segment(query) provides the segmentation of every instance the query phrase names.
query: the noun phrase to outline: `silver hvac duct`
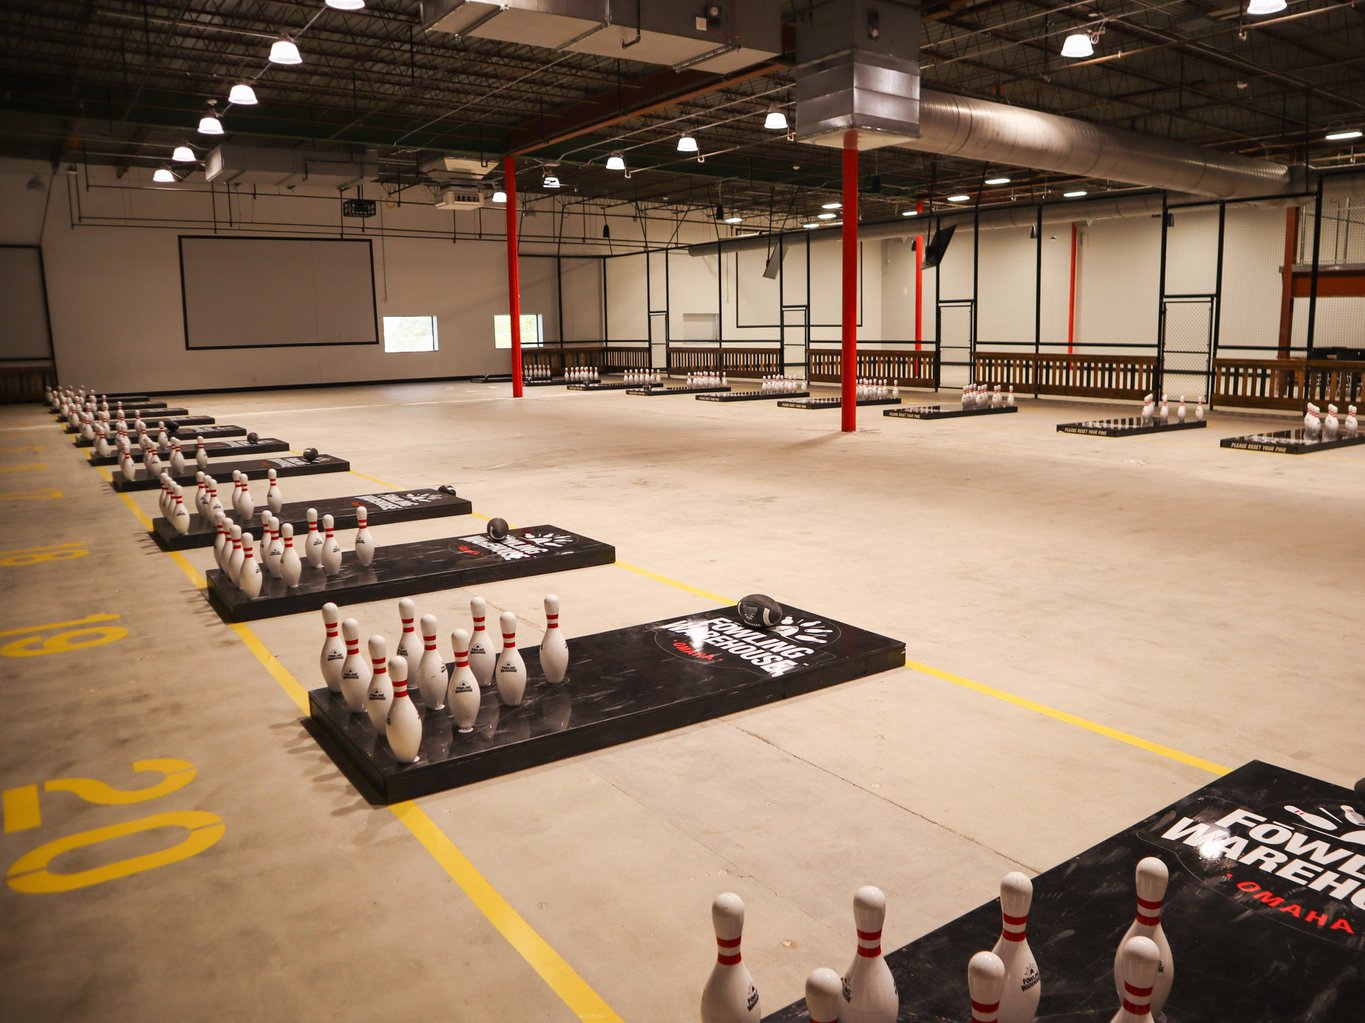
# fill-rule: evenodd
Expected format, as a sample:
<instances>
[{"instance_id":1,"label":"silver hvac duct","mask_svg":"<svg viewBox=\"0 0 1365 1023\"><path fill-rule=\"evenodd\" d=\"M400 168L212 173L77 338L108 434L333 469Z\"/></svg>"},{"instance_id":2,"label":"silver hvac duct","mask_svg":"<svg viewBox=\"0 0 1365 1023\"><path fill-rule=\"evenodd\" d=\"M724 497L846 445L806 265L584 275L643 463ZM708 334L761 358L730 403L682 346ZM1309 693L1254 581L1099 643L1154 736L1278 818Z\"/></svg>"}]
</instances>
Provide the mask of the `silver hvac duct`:
<instances>
[{"instance_id":1,"label":"silver hvac duct","mask_svg":"<svg viewBox=\"0 0 1365 1023\"><path fill-rule=\"evenodd\" d=\"M1207 197L1229 199L1293 191L1293 173L1284 165L1230 154L1116 128L1105 127L1062 116L927 89L920 92L920 137L899 142L903 148L982 161L998 167L1020 166L1091 179L1108 180Z\"/></svg>"}]
</instances>

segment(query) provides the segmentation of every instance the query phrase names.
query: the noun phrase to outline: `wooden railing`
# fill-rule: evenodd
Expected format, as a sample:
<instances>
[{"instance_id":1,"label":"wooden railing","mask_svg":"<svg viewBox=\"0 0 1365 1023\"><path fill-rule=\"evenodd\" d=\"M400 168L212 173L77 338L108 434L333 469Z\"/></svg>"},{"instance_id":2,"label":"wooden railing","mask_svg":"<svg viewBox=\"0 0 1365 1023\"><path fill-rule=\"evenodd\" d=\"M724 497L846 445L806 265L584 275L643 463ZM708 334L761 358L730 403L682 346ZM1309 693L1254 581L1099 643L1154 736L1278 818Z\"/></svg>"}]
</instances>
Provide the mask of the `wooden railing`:
<instances>
[{"instance_id":1,"label":"wooden railing","mask_svg":"<svg viewBox=\"0 0 1365 1023\"><path fill-rule=\"evenodd\" d=\"M649 345L603 345L598 342L579 345L568 345L564 347L523 348L523 363L525 367L548 368L556 376L562 375L567 367L595 367L605 372L617 372L627 369L646 369L649 364Z\"/></svg>"},{"instance_id":2,"label":"wooden railing","mask_svg":"<svg viewBox=\"0 0 1365 1023\"><path fill-rule=\"evenodd\" d=\"M1310 400L1325 410L1327 403L1335 403L1343 412L1348 404L1361 404L1362 382L1365 377L1365 361L1311 360L1302 358L1252 359L1217 359L1214 363L1214 404L1275 409L1301 410Z\"/></svg>"},{"instance_id":3,"label":"wooden railing","mask_svg":"<svg viewBox=\"0 0 1365 1023\"><path fill-rule=\"evenodd\" d=\"M695 372L725 373L729 376L754 378L782 373L782 354L778 348L702 347L681 347L671 346L669 351L668 370L671 374L680 375Z\"/></svg>"},{"instance_id":4,"label":"wooden railing","mask_svg":"<svg viewBox=\"0 0 1365 1023\"><path fill-rule=\"evenodd\" d=\"M12 365L0 366L0 403L16 403L43 400L45 388L56 386L55 366L50 362L36 362L20 365Z\"/></svg>"},{"instance_id":5,"label":"wooden railing","mask_svg":"<svg viewBox=\"0 0 1365 1023\"><path fill-rule=\"evenodd\" d=\"M1155 356L1120 355L1008 353L977 351L974 357L975 381L1012 387L1018 392L1083 397L1096 397L1138 400L1153 390L1156 361Z\"/></svg>"},{"instance_id":6,"label":"wooden railing","mask_svg":"<svg viewBox=\"0 0 1365 1023\"><path fill-rule=\"evenodd\" d=\"M861 352L857 355L857 376L865 378L887 379L899 386L937 388L937 367L935 353L931 350L896 352L891 351ZM825 350L812 349L809 354L809 379L814 382L835 382L841 380L841 354L837 349Z\"/></svg>"}]
</instances>

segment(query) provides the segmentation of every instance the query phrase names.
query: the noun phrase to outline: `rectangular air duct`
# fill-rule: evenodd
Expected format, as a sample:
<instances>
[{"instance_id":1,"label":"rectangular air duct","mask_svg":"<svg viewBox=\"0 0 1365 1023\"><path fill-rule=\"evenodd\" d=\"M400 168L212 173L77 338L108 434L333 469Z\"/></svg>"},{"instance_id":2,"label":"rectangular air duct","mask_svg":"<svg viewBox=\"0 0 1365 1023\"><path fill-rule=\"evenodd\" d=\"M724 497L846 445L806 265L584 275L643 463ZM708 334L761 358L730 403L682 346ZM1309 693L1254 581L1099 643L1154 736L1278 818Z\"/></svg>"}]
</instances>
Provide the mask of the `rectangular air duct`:
<instances>
[{"instance_id":1,"label":"rectangular air duct","mask_svg":"<svg viewBox=\"0 0 1365 1023\"><path fill-rule=\"evenodd\" d=\"M811 144L842 148L847 131L858 130L857 148L863 150L904 143L919 136L920 78L919 66L920 20L919 5L901 0L834 0L814 6L806 17L797 20L797 66L795 77L796 139Z\"/></svg>"},{"instance_id":2,"label":"rectangular air duct","mask_svg":"<svg viewBox=\"0 0 1365 1023\"><path fill-rule=\"evenodd\" d=\"M374 180L378 174L377 158L372 151L349 158L343 153L244 145L237 143L223 143L209 153L205 160L205 179L223 184L272 186L291 188L302 185L330 188L347 188L366 180Z\"/></svg>"},{"instance_id":3,"label":"rectangular air duct","mask_svg":"<svg viewBox=\"0 0 1365 1023\"><path fill-rule=\"evenodd\" d=\"M434 205L438 209L463 210L476 209L482 207L482 196L480 192L474 189L448 187L442 190L441 195Z\"/></svg>"}]
</instances>

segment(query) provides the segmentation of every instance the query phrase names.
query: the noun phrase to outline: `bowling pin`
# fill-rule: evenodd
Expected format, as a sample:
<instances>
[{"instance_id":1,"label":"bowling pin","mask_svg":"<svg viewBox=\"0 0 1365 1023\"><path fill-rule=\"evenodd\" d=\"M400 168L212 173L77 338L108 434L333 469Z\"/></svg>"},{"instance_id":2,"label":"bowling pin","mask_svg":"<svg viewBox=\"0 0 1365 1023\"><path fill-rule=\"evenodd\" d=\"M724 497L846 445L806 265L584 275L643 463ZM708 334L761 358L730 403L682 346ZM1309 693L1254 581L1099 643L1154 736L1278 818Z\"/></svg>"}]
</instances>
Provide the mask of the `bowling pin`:
<instances>
[{"instance_id":1,"label":"bowling pin","mask_svg":"<svg viewBox=\"0 0 1365 1023\"><path fill-rule=\"evenodd\" d=\"M308 565L313 568L321 568L323 550L325 543L325 537L318 531L318 514L315 508L308 508L307 513L308 533L304 540L304 556Z\"/></svg>"},{"instance_id":2,"label":"bowling pin","mask_svg":"<svg viewBox=\"0 0 1365 1023\"><path fill-rule=\"evenodd\" d=\"M1356 405L1348 405L1346 415L1343 426L1346 436L1351 437L1357 436L1359 428Z\"/></svg>"},{"instance_id":3,"label":"bowling pin","mask_svg":"<svg viewBox=\"0 0 1365 1023\"><path fill-rule=\"evenodd\" d=\"M354 542L357 559L362 566L368 567L373 562L375 551L373 539L368 528L367 510L363 505L356 508L357 523L358 527Z\"/></svg>"},{"instance_id":4,"label":"bowling pin","mask_svg":"<svg viewBox=\"0 0 1365 1023\"><path fill-rule=\"evenodd\" d=\"M282 494L277 481L277 473L276 469L269 469L268 474L268 484L266 500L268 506L274 516L280 516L282 512L283 502Z\"/></svg>"},{"instance_id":5,"label":"bowling pin","mask_svg":"<svg viewBox=\"0 0 1365 1023\"><path fill-rule=\"evenodd\" d=\"M476 597L471 600L472 633L469 649L470 668L481 687L487 687L492 684L494 667L496 656L492 647L485 627L486 603L483 597Z\"/></svg>"},{"instance_id":6,"label":"bowling pin","mask_svg":"<svg viewBox=\"0 0 1365 1023\"><path fill-rule=\"evenodd\" d=\"M182 535L187 534L190 524L190 515L184 505L183 496L183 488L176 484L172 513L170 520L173 527Z\"/></svg>"},{"instance_id":7,"label":"bowling pin","mask_svg":"<svg viewBox=\"0 0 1365 1023\"><path fill-rule=\"evenodd\" d=\"M215 536L214 541L214 557L219 569L225 571L226 567L223 555L225 545L230 549L225 523L225 516L219 511L214 513Z\"/></svg>"},{"instance_id":8,"label":"bowling pin","mask_svg":"<svg viewBox=\"0 0 1365 1023\"><path fill-rule=\"evenodd\" d=\"M173 476L180 477L186 475L186 464L181 447L178 440L171 441L170 465Z\"/></svg>"},{"instance_id":9,"label":"bowling pin","mask_svg":"<svg viewBox=\"0 0 1365 1023\"><path fill-rule=\"evenodd\" d=\"M263 582L263 576L261 568L254 556L253 544L251 534L247 534L242 537L243 555L243 561L239 571L238 584L244 595L249 599L254 599L260 595Z\"/></svg>"},{"instance_id":10,"label":"bowling pin","mask_svg":"<svg viewBox=\"0 0 1365 1023\"><path fill-rule=\"evenodd\" d=\"M712 917L718 948L717 959L702 993L700 1013L702 1023L760 1023L759 995L748 970L742 962L741 944L744 919L744 904L738 895L724 892L713 901Z\"/></svg>"},{"instance_id":11,"label":"bowling pin","mask_svg":"<svg viewBox=\"0 0 1365 1023\"><path fill-rule=\"evenodd\" d=\"M444 708L448 682L445 663L437 647L437 618L431 614L422 615L420 624L423 642L423 652L417 664L417 679L420 693L427 708L431 710L440 710Z\"/></svg>"},{"instance_id":12,"label":"bowling pin","mask_svg":"<svg viewBox=\"0 0 1365 1023\"><path fill-rule=\"evenodd\" d=\"M244 552L242 546L242 531L240 526L233 524L230 531L231 551L227 562L226 573L231 584L236 585L242 562L244 558Z\"/></svg>"},{"instance_id":13,"label":"bowling pin","mask_svg":"<svg viewBox=\"0 0 1365 1023\"><path fill-rule=\"evenodd\" d=\"M401 631L400 638L395 652L398 656L402 656L411 660L417 660L421 655L422 649L416 633L414 624L416 616L415 602L408 598L404 598L399 601Z\"/></svg>"},{"instance_id":14,"label":"bowling pin","mask_svg":"<svg viewBox=\"0 0 1365 1023\"><path fill-rule=\"evenodd\" d=\"M1195 411L1195 417L1197 421L1204 421L1206 413L1205 406L1205 398L1202 394L1198 400Z\"/></svg>"},{"instance_id":15,"label":"bowling pin","mask_svg":"<svg viewBox=\"0 0 1365 1023\"><path fill-rule=\"evenodd\" d=\"M840 976L827 966L813 970L806 980L805 989L806 1007L810 1023L840 1023L840 1010L843 1004Z\"/></svg>"},{"instance_id":16,"label":"bowling pin","mask_svg":"<svg viewBox=\"0 0 1365 1023\"><path fill-rule=\"evenodd\" d=\"M1123 980L1120 1008L1109 1023L1150 1023L1151 1017L1150 998L1160 962L1160 953L1155 943L1145 937L1137 936L1128 940L1120 950L1120 956Z\"/></svg>"},{"instance_id":17,"label":"bowling pin","mask_svg":"<svg viewBox=\"0 0 1365 1023\"><path fill-rule=\"evenodd\" d=\"M368 640L368 648L372 669L371 679L367 691L366 710L373 728L382 736L385 732L389 707L393 698L393 685L388 675L387 660L387 643L382 635L375 635Z\"/></svg>"},{"instance_id":18,"label":"bowling pin","mask_svg":"<svg viewBox=\"0 0 1365 1023\"><path fill-rule=\"evenodd\" d=\"M968 963L968 985L973 1023L997 1023L1001 997L1005 981L1005 965L993 952L983 951L975 954Z\"/></svg>"},{"instance_id":19,"label":"bowling pin","mask_svg":"<svg viewBox=\"0 0 1365 1023\"><path fill-rule=\"evenodd\" d=\"M342 622L342 634L345 644L346 654L342 664L340 684L341 692L352 715L365 713L372 670L369 660L359 652L360 632L359 623L354 619L349 618Z\"/></svg>"},{"instance_id":20,"label":"bowling pin","mask_svg":"<svg viewBox=\"0 0 1365 1023\"><path fill-rule=\"evenodd\" d=\"M496 661L494 672L499 694L504 704L514 707L521 704L527 683L527 672L523 659L516 646L516 635L517 619L514 612L504 611L500 617L500 623L503 640L503 648Z\"/></svg>"},{"instance_id":21,"label":"bowling pin","mask_svg":"<svg viewBox=\"0 0 1365 1023\"><path fill-rule=\"evenodd\" d=\"M202 437L198 437L196 441L195 462L201 470L207 471L208 465L208 454Z\"/></svg>"},{"instance_id":22,"label":"bowling pin","mask_svg":"<svg viewBox=\"0 0 1365 1023\"><path fill-rule=\"evenodd\" d=\"M217 490L216 479L211 476L206 476L206 486L208 490L208 506L211 511L226 511L223 506Z\"/></svg>"},{"instance_id":23,"label":"bowling pin","mask_svg":"<svg viewBox=\"0 0 1365 1023\"><path fill-rule=\"evenodd\" d=\"M234 518L241 519L240 508L241 485L240 470L233 470L232 475L232 491L229 503Z\"/></svg>"},{"instance_id":24,"label":"bowling pin","mask_svg":"<svg viewBox=\"0 0 1365 1023\"><path fill-rule=\"evenodd\" d=\"M156 439L157 450L158 454L164 457L169 457L171 453L171 448L166 428L164 423L160 423L158 433Z\"/></svg>"},{"instance_id":25,"label":"bowling pin","mask_svg":"<svg viewBox=\"0 0 1365 1023\"><path fill-rule=\"evenodd\" d=\"M1337 830L1337 824L1332 820L1321 815L1305 811L1293 805L1286 805L1285 810L1296 815L1315 828L1326 831L1333 832Z\"/></svg>"},{"instance_id":26,"label":"bowling pin","mask_svg":"<svg viewBox=\"0 0 1365 1023\"><path fill-rule=\"evenodd\" d=\"M273 517L268 509L264 508L260 510L261 523L260 558L263 571L270 577L274 577L276 573L270 559L270 550L274 540Z\"/></svg>"},{"instance_id":27,"label":"bowling pin","mask_svg":"<svg viewBox=\"0 0 1365 1023\"><path fill-rule=\"evenodd\" d=\"M540 662L547 681L552 684L558 685L564 681L568 665L569 654L567 644L559 624L559 614L560 602L557 595L551 594L544 597L544 607L547 623L546 632L540 646Z\"/></svg>"},{"instance_id":28,"label":"bowling pin","mask_svg":"<svg viewBox=\"0 0 1365 1023\"><path fill-rule=\"evenodd\" d=\"M341 568L343 551L334 535L334 520L332 515L328 514L323 517L323 524L325 533L322 557L322 566L327 576L334 576L338 574Z\"/></svg>"},{"instance_id":29,"label":"bowling pin","mask_svg":"<svg viewBox=\"0 0 1365 1023\"><path fill-rule=\"evenodd\" d=\"M895 1023L899 1007L899 999L894 980L881 952L881 936L886 907L886 897L878 887L868 885L855 892L854 913L857 936L857 948L852 961L842 980L843 1007L840 1018L842 1023Z\"/></svg>"},{"instance_id":30,"label":"bowling pin","mask_svg":"<svg viewBox=\"0 0 1365 1023\"><path fill-rule=\"evenodd\" d=\"M339 609L335 603L329 602L324 604L321 610L325 628L325 637L320 654L320 668L323 679L330 692L340 694L341 688L342 668L346 653L344 644L339 637Z\"/></svg>"},{"instance_id":31,"label":"bowling pin","mask_svg":"<svg viewBox=\"0 0 1365 1023\"><path fill-rule=\"evenodd\" d=\"M1154 414L1154 399L1153 394L1149 393L1144 396L1144 402L1141 412L1141 417L1144 421L1144 425L1150 423Z\"/></svg>"},{"instance_id":32,"label":"bowling pin","mask_svg":"<svg viewBox=\"0 0 1365 1023\"><path fill-rule=\"evenodd\" d=\"M239 508L243 521L250 520L255 510L254 500L249 489L249 480L245 474L240 474L240 487Z\"/></svg>"},{"instance_id":33,"label":"bowling pin","mask_svg":"<svg viewBox=\"0 0 1365 1023\"><path fill-rule=\"evenodd\" d=\"M300 583L302 571L302 562L294 546L293 539L294 533L292 524L286 522L281 528L281 537L279 542L284 546L278 561L278 575L284 582L287 588L297 587Z\"/></svg>"},{"instance_id":34,"label":"bowling pin","mask_svg":"<svg viewBox=\"0 0 1365 1023\"><path fill-rule=\"evenodd\" d=\"M1173 958L1162 924L1162 910L1169 878L1167 866L1158 857L1145 857L1137 863L1136 874L1137 911L1134 920L1121 939L1114 958L1114 980L1117 993L1123 996L1123 949L1132 937L1141 936L1150 939L1157 947L1159 954L1158 966L1150 1000L1152 1014L1158 1013L1164 1005L1170 992L1174 974Z\"/></svg>"},{"instance_id":35,"label":"bowling pin","mask_svg":"<svg viewBox=\"0 0 1365 1023\"><path fill-rule=\"evenodd\" d=\"M1162 394L1159 416L1161 423L1169 423L1170 411L1169 400L1167 394Z\"/></svg>"},{"instance_id":36,"label":"bowling pin","mask_svg":"<svg viewBox=\"0 0 1365 1023\"><path fill-rule=\"evenodd\" d=\"M1186 407L1185 396L1181 394L1176 414L1178 422L1183 423L1186 419L1187 412Z\"/></svg>"},{"instance_id":37,"label":"bowling pin","mask_svg":"<svg viewBox=\"0 0 1365 1023\"><path fill-rule=\"evenodd\" d=\"M132 481L136 476L136 465L132 458L130 449L124 448L121 453L119 467L121 473L126 481Z\"/></svg>"},{"instance_id":38,"label":"bowling pin","mask_svg":"<svg viewBox=\"0 0 1365 1023\"><path fill-rule=\"evenodd\" d=\"M1030 1023L1035 1019L1041 993L1041 979L1036 961L1027 941L1027 924L1033 891L1032 882L1025 874L1015 871L1006 874L1001 884L1002 931L992 951L1006 966L1006 979L1000 1005L999 1023Z\"/></svg>"},{"instance_id":39,"label":"bowling pin","mask_svg":"<svg viewBox=\"0 0 1365 1023\"><path fill-rule=\"evenodd\" d=\"M281 533L281 521L272 514L271 518L270 541L267 556L265 560L270 575L278 579L281 574L281 564L284 553L284 545Z\"/></svg>"},{"instance_id":40,"label":"bowling pin","mask_svg":"<svg viewBox=\"0 0 1365 1023\"><path fill-rule=\"evenodd\" d=\"M404 657L395 656L389 661L392 678L392 696L384 731L395 758L401 763L414 763L418 758L423 730L422 718L410 699L408 692L408 662Z\"/></svg>"},{"instance_id":41,"label":"bowling pin","mask_svg":"<svg viewBox=\"0 0 1365 1023\"><path fill-rule=\"evenodd\" d=\"M450 634L455 664L448 683L446 701L456 728L461 733L467 734L472 731L481 705L478 683L469 666L469 633L462 629L457 629Z\"/></svg>"}]
</instances>

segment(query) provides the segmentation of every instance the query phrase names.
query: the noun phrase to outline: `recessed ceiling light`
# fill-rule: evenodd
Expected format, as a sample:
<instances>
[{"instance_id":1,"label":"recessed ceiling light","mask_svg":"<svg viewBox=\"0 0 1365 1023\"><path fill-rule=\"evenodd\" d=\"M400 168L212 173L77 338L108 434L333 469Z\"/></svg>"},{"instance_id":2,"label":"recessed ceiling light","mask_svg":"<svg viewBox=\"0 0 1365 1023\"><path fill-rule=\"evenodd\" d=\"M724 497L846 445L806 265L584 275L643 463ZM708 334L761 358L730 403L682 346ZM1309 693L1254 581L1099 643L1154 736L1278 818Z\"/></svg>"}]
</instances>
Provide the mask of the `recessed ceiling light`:
<instances>
[{"instance_id":1,"label":"recessed ceiling light","mask_svg":"<svg viewBox=\"0 0 1365 1023\"><path fill-rule=\"evenodd\" d=\"M823 203L821 208L825 210L837 210L842 208L842 203L837 201Z\"/></svg>"},{"instance_id":2,"label":"recessed ceiling light","mask_svg":"<svg viewBox=\"0 0 1365 1023\"><path fill-rule=\"evenodd\" d=\"M187 163L191 163L196 161L196 157L193 151L188 145L182 144L175 148L172 155L172 160L176 162Z\"/></svg>"},{"instance_id":3,"label":"recessed ceiling light","mask_svg":"<svg viewBox=\"0 0 1365 1023\"><path fill-rule=\"evenodd\" d=\"M1094 49L1089 33L1078 31L1070 34L1066 37L1061 50L1061 55L1072 59L1089 57L1093 55Z\"/></svg>"},{"instance_id":4,"label":"recessed ceiling light","mask_svg":"<svg viewBox=\"0 0 1365 1023\"><path fill-rule=\"evenodd\" d=\"M1331 141L1341 141L1352 140L1361 138L1364 133L1360 130L1345 130L1326 134L1325 139Z\"/></svg>"},{"instance_id":5,"label":"recessed ceiling light","mask_svg":"<svg viewBox=\"0 0 1365 1023\"><path fill-rule=\"evenodd\" d=\"M836 218L837 214L833 212L823 212L817 215L817 220L832 220Z\"/></svg>"},{"instance_id":6,"label":"recessed ceiling light","mask_svg":"<svg viewBox=\"0 0 1365 1023\"><path fill-rule=\"evenodd\" d=\"M1008 177L996 177L994 178L986 179L984 183L989 186L994 186L1003 185L1011 183L1011 179Z\"/></svg>"},{"instance_id":7,"label":"recessed ceiling light","mask_svg":"<svg viewBox=\"0 0 1365 1023\"><path fill-rule=\"evenodd\" d=\"M1262 16L1281 12L1285 10L1287 6L1286 0L1249 0L1246 9L1246 13L1251 16Z\"/></svg>"},{"instance_id":8,"label":"recessed ceiling light","mask_svg":"<svg viewBox=\"0 0 1365 1023\"><path fill-rule=\"evenodd\" d=\"M808 222L801 225L804 229L810 230L818 228L824 225L818 222Z\"/></svg>"},{"instance_id":9,"label":"recessed ceiling light","mask_svg":"<svg viewBox=\"0 0 1365 1023\"><path fill-rule=\"evenodd\" d=\"M233 86L229 94L228 100L230 104L247 106L259 104L252 85L244 83L240 83Z\"/></svg>"},{"instance_id":10,"label":"recessed ceiling light","mask_svg":"<svg viewBox=\"0 0 1365 1023\"><path fill-rule=\"evenodd\" d=\"M918 211L914 209L910 209L902 211L900 215L904 217L913 217L918 215Z\"/></svg>"},{"instance_id":11,"label":"recessed ceiling light","mask_svg":"<svg viewBox=\"0 0 1365 1023\"><path fill-rule=\"evenodd\" d=\"M618 152L614 152L607 157L606 165L606 169L616 171L624 171L627 167L622 153Z\"/></svg>"},{"instance_id":12,"label":"recessed ceiling light","mask_svg":"<svg viewBox=\"0 0 1365 1023\"><path fill-rule=\"evenodd\" d=\"M788 120L784 112L774 107L770 107L766 114L764 124L765 129L772 130L780 130L784 131L788 129Z\"/></svg>"},{"instance_id":13,"label":"recessed ceiling light","mask_svg":"<svg viewBox=\"0 0 1365 1023\"><path fill-rule=\"evenodd\" d=\"M684 153L694 153L698 152L698 144L696 138L689 134L685 133L679 137L677 144L677 151Z\"/></svg>"},{"instance_id":14,"label":"recessed ceiling light","mask_svg":"<svg viewBox=\"0 0 1365 1023\"><path fill-rule=\"evenodd\" d=\"M154 183L175 183L177 179L172 171L167 167L159 167L153 172L152 179Z\"/></svg>"},{"instance_id":15,"label":"recessed ceiling light","mask_svg":"<svg viewBox=\"0 0 1365 1023\"><path fill-rule=\"evenodd\" d=\"M1078 198L1086 196L1089 193L1085 190L1071 190L1063 193L1065 198Z\"/></svg>"},{"instance_id":16,"label":"recessed ceiling light","mask_svg":"<svg viewBox=\"0 0 1365 1023\"><path fill-rule=\"evenodd\" d=\"M966 194L959 194L955 195L947 196L947 201L956 203L967 202L971 200L971 196Z\"/></svg>"},{"instance_id":17,"label":"recessed ceiling light","mask_svg":"<svg viewBox=\"0 0 1365 1023\"><path fill-rule=\"evenodd\" d=\"M297 46L293 41L286 38L281 38L272 43L269 58L270 63L285 65L297 65L302 63L301 55Z\"/></svg>"}]
</instances>

